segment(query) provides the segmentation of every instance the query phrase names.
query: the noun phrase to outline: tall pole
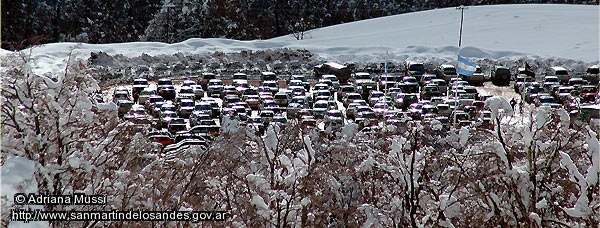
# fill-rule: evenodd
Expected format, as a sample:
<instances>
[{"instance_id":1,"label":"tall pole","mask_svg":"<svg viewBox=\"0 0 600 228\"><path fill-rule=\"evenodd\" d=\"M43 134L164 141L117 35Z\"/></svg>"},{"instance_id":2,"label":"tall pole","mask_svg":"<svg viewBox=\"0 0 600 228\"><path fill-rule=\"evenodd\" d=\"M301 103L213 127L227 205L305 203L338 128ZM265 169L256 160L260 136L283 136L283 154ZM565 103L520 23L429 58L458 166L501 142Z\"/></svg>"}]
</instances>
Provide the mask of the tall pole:
<instances>
[{"instance_id":1,"label":"tall pole","mask_svg":"<svg viewBox=\"0 0 600 228\"><path fill-rule=\"evenodd\" d=\"M468 9L468 7L461 5L457 7L456 8L456 9L461 11L461 15L460 28L459 38L459 42L458 46L460 47L461 46L462 36L463 24L464 14L464 10L467 9Z\"/></svg>"}]
</instances>

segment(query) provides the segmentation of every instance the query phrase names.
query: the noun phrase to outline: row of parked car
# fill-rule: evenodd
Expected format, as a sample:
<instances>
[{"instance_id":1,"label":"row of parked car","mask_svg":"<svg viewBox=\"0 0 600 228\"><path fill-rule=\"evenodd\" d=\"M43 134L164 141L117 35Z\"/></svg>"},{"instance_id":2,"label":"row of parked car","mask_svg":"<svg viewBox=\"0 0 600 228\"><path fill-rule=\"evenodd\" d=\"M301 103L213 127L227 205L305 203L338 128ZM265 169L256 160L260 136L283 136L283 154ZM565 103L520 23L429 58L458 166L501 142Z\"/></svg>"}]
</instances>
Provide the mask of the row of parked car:
<instances>
[{"instance_id":1,"label":"row of parked car","mask_svg":"<svg viewBox=\"0 0 600 228\"><path fill-rule=\"evenodd\" d=\"M514 86L514 90L521 95L523 101L530 103L534 103L537 105L546 105L557 108L560 107L564 107L570 111L577 111L579 106L586 103L597 103L600 99L598 92L599 84L591 84L586 80L580 77L573 77L569 79L564 83L558 76L544 76L542 80L538 81L533 77L521 74L517 76Z\"/></svg>"},{"instance_id":2,"label":"row of parked car","mask_svg":"<svg viewBox=\"0 0 600 228\"><path fill-rule=\"evenodd\" d=\"M282 124L294 119L307 128L335 129L351 122L359 123L360 127L376 125L384 121L390 124L402 125L411 120L436 120L444 123L448 128L474 124L489 126L491 113L484 107L484 101L488 96L481 96L473 85L481 85L485 78L480 72L474 77L460 77L452 65L444 64L436 68L435 74L427 74L421 62L406 62L407 72L403 75L376 75L365 72L353 73L342 82L336 75L322 74L312 82L302 75L293 75L285 81L272 72L263 72L258 80L251 85L247 75L243 73L237 73L226 79L211 73L204 73L195 78L182 81L180 85L175 85L171 79L160 79L154 83L141 78L134 80L131 90L120 88L115 89L113 99L119 106L119 115L128 120L150 124L162 134L155 133L152 137L165 146L195 137L206 142L211 137L219 134L219 127L224 117L235 118L261 132L270 124ZM570 97L579 96L584 101L592 102L597 100L597 87L576 78L570 78L566 84L561 85L562 80L556 76L546 76L542 82L536 82L534 77L519 74L516 78L514 90L523 95L523 100L538 104L555 106L549 97L553 98L559 106L568 90Z\"/></svg>"}]
</instances>

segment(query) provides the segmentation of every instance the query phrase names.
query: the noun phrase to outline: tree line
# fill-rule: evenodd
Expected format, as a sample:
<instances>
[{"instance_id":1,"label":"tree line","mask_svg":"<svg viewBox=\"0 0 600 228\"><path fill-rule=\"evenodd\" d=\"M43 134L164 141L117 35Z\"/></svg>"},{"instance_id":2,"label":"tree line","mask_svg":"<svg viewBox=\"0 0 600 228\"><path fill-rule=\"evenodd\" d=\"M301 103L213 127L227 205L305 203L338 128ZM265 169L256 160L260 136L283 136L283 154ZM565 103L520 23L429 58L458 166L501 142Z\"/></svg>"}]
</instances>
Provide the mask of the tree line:
<instances>
[{"instance_id":1,"label":"tree line","mask_svg":"<svg viewBox=\"0 0 600 228\"><path fill-rule=\"evenodd\" d=\"M179 42L191 38L226 38L242 40L265 39L290 34L299 39L303 38L303 31L326 26L391 15L461 5L479 5L525 3L599 4L597 0L497 0L491 1L473 0L451 1L446 0L418 1L376 0L372 1L360 0L329 0L325 1L309 0L135 0L111 1L83 0L2 0L1 37L3 49L13 50L25 48L35 44L61 42L109 43L141 41Z\"/></svg>"}]
</instances>

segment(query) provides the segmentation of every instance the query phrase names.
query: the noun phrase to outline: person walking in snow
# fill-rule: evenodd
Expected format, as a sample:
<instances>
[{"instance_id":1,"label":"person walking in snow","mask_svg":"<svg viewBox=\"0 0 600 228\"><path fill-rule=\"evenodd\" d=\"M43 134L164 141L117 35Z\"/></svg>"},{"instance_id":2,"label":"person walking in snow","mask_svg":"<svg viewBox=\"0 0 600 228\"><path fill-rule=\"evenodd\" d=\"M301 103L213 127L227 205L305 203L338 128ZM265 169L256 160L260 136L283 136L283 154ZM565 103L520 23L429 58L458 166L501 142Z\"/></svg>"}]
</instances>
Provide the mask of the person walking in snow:
<instances>
[{"instance_id":1,"label":"person walking in snow","mask_svg":"<svg viewBox=\"0 0 600 228\"><path fill-rule=\"evenodd\" d=\"M523 114L523 108L524 104L523 106L523 101L522 98L519 102L519 110L520 114Z\"/></svg>"},{"instance_id":2,"label":"person walking in snow","mask_svg":"<svg viewBox=\"0 0 600 228\"><path fill-rule=\"evenodd\" d=\"M513 110L515 110L516 101L514 97L513 97L510 102L510 104Z\"/></svg>"}]
</instances>

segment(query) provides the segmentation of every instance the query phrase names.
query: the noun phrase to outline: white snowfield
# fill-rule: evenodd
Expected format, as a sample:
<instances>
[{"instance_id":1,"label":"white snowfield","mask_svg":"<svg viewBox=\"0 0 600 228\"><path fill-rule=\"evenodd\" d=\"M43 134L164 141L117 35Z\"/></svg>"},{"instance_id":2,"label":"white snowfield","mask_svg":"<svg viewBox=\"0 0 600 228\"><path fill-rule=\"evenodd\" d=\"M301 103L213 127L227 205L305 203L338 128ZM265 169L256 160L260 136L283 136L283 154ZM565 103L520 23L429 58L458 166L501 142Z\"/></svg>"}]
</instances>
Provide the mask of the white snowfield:
<instances>
[{"instance_id":1,"label":"white snowfield","mask_svg":"<svg viewBox=\"0 0 600 228\"><path fill-rule=\"evenodd\" d=\"M180 43L169 44L154 42L142 42L103 44L58 43L41 45L32 49L32 55L36 60L35 72L42 74L48 72L58 73L64 69L65 60L72 48L79 58L88 59L91 52L103 51L110 55L123 55L129 57L138 57L143 53L153 56L179 54L207 54L216 52L238 52L244 50L260 50L278 48L306 49L325 59L342 62L378 61L385 60L401 62L407 59L425 61L434 59L455 60L458 52L465 57L475 59L517 59L525 57L530 59L559 58L581 61L592 64L599 63L599 5L589 5L521 4L516 5L472 6L465 10L462 47L458 48L458 39L460 24L460 12L453 8L446 8L398 15L361 21L322 28L306 32L305 39L297 40L290 35L266 40L242 41L216 38L202 39L190 39ZM10 52L3 50L0 54L1 58ZM29 49L22 52L29 53Z\"/></svg>"}]
</instances>

